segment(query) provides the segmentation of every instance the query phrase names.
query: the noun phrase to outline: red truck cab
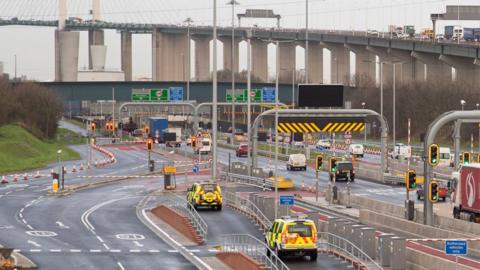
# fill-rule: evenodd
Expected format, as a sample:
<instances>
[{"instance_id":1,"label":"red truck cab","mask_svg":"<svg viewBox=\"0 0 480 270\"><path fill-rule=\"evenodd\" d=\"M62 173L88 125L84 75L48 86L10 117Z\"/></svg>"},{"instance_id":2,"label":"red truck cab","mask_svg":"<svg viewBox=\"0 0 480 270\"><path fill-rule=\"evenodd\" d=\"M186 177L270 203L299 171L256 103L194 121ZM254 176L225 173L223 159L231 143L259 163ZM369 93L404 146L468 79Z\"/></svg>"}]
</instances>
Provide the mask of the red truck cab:
<instances>
[{"instance_id":1,"label":"red truck cab","mask_svg":"<svg viewBox=\"0 0 480 270\"><path fill-rule=\"evenodd\" d=\"M456 184L456 188L454 192L453 198L454 204L453 214L454 218L460 219L472 222L480 223L480 164L469 164L463 166L460 170L460 175L458 180Z\"/></svg>"}]
</instances>

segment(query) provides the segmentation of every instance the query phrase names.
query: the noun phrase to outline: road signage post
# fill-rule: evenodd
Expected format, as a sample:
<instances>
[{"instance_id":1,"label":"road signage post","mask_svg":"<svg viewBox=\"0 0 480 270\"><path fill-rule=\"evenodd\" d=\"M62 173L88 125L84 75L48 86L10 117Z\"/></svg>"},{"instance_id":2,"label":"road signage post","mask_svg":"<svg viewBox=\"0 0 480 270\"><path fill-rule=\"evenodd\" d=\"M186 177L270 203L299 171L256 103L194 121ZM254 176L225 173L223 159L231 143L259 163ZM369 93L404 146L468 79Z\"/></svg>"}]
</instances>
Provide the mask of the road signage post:
<instances>
[{"instance_id":1,"label":"road signage post","mask_svg":"<svg viewBox=\"0 0 480 270\"><path fill-rule=\"evenodd\" d=\"M455 256L455 258L456 268L458 265L458 256L463 256L467 255L468 247L467 241L465 240L446 240L445 243L445 254L447 255L451 255Z\"/></svg>"},{"instance_id":2,"label":"road signage post","mask_svg":"<svg viewBox=\"0 0 480 270\"><path fill-rule=\"evenodd\" d=\"M198 173L199 172L199 168L198 165L194 165L192 169L193 174L194 173Z\"/></svg>"},{"instance_id":3,"label":"road signage post","mask_svg":"<svg viewBox=\"0 0 480 270\"><path fill-rule=\"evenodd\" d=\"M262 101L265 102L275 102L275 88L273 87L263 87L262 90Z\"/></svg>"},{"instance_id":4,"label":"road signage post","mask_svg":"<svg viewBox=\"0 0 480 270\"><path fill-rule=\"evenodd\" d=\"M279 204L287 207L287 212L289 215L290 206L293 206L295 201L294 196L288 195L282 195L284 196L279 196Z\"/></svg>"}]
</instances>

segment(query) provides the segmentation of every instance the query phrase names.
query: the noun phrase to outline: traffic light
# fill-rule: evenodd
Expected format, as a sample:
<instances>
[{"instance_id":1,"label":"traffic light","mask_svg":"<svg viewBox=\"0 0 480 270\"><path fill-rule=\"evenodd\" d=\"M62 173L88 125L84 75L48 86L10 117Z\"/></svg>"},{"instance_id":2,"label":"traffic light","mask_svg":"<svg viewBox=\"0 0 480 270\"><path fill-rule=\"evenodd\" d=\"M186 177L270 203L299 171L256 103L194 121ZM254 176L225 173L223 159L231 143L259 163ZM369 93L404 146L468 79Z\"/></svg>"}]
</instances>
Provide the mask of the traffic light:
<instances>
[{"instance_id":1,"label":"traffic light","mask_svg":"<svg viewBox=\"0 0 480 270\"><path fill-rule=\"evenodd\" d=\"M196 146L196 139L194 136L192 139L192 147L195 148Z\"/></svg>"},{"instance_id":2,"label":"traffic light","mask_svg":"<svg viewBox=\"0 0 480 270\"><path fill-rule=\"evenodd\" d=\"M439 146L436 144L432 144L429 146L428 153L428 161L431 166L437 166L439 162Z\"/></svg>"},{"instance_id":3,"label":"traffic light","mask_svg":"<svg viewBox=\"0 0 480 270\"><path fill-rule=\"evenodd\" d=\"M149 126L145 126L144 129L145 133L148 134L149 134Z\"/></svg>"},{"instance_id":4,"label":"traffic light","mask_svg":"<svg viewBox=\"0 0 480 270\"><path fill-rule=\"evenodd\" d=\"M90 128L92 132L95 132L96 126L96 125L93 121L90 125Z\"/></svg>"},{"instance_id":5,"label":"traffic light","mask_svg":"<svg viewBox=\"0 0 480 270\"><path fill-rule=\"evenodd\" d=\"M317 171L318 171L322 170L324 166L323 165L323 156L321 155L317 155L316 158L316 167L315 167Z\"/></svg>"},{"instance_id":6,"label":"traffic light","mask_svg":"<svg viewBox=\"0 0 480 270\"><path fill-rule=\"evenodd\" d=\"M108 122L106 124L106 129L109 130L111 129L111 124L112 123Z\"/></svg>"},{"instance_id":7,"label":"traffic light","mask_svg":"<svg viewBox=\"0 0 480 270\"><path fill-rule=\"evenodd\" d=\"M331 157L329 161L330 168L330 172L334 173L338 170L337 169L336 157Z\"/></svg>"},{"instance_id":8,"label":"traffic light","mask_svg":"<svg viewBox=\"0 0 480 270\"><path fill-rule=\"evenodd\" d=\"M477 156L477 163L480 163L480 152Z\"/></svg>"},{"instance_id":9,"label":"traffic light","mask_svg":"<svg viewBox=\"0 0 480 270\"><path fill-rule=\"evenodd\" d=\"M405 182L406 188L410 191L415 190L417 186L416 181L416 174L415 170L411 169L407 171L406 178L405 177L406 184Z\"/></svg>"},{"instance_id":10,"label":"traffic light","mask_svg":"<svg viewBox=\"0 0 480 270\"><path fill-rule=\"evenodd\" d=\"M153 147L153 140L149 138L147 141L147 150L151 151Z\"/></svg>"},{"instance_id":11,"label":"traffic light","mask_svg":"<svg viewBox=\"0 0 480 270\"><path fill-rule=\"evenodd\" d=\"M429 191L428 189L429 195L429 200L433 203L439 202L438 201L439 197L438 196L438 188L439 186L437 181L431 181L429 185Z\"/></svg>"},{"instance_id":12,"label":"traffic light","mask_svg":"<svg viewBox=\"0 0 480 270\"><path fill-rule=\"evenodd\" d=\"M463 163L464 165L468 165L469 164L471 160L470 159L471 156L469 152L464 152L463 155Z\"/></svg>"}]
</instances>

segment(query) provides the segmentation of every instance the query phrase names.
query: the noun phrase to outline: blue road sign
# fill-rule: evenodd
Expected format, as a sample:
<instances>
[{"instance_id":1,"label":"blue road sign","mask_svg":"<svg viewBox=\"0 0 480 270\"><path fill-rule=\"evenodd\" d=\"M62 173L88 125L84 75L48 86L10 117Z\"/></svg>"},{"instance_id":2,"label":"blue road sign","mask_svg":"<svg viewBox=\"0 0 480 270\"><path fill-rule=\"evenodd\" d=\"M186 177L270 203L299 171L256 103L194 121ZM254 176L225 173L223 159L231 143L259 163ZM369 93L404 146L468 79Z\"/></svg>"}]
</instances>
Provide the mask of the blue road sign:
<instances>
[{"instance_id":1,"label":"blue road sign","mask_svg":"<svg viewBox=\"0 0 480 270\"><path fill-rule=\"evenodd\" d=\"M262 98L263 102L275 102L275 88L273 87L263 87L262 90Z\"/></svg>"},{"instance_id":2,"label":"blue road sign","mask_svg":"<svg viewBox=\"0 0 480 270\"><path fill-rule=\"evenodd\" d=\"M279 199L280 205L285 205L289 206L294 205L294 196L280 196Z\"/></svg>"},{"instance_id":3,"label":"blue road sign","mask_svg":"<svg viewBox=\"0 0 480 270\"><path fill-rule=\"evenodd\" d=\"M172 101L183 101L183 87L170 87L169 90L169 100Z\"/></svg>"},{"instance_id":4,"label":"blue road sign","mask_svg":"<svg viewBox=\"0 0 480 270\"><path fill-rule=\"evenodd\" d=\"M467 241L465 240L446 240L445 243L445 251L446 255L467 255Z\"/></svg>"},{"instance_id":5,"label":"blue road sign","mask_svg":"<svg viewBox=\"0 0 480 270\"><path fill-rule=\"evenodd\" d=\"M199 171L199 167L196 165L194 165L192 169L193 173L198 173Z\"/></svg>"}]
</instances>

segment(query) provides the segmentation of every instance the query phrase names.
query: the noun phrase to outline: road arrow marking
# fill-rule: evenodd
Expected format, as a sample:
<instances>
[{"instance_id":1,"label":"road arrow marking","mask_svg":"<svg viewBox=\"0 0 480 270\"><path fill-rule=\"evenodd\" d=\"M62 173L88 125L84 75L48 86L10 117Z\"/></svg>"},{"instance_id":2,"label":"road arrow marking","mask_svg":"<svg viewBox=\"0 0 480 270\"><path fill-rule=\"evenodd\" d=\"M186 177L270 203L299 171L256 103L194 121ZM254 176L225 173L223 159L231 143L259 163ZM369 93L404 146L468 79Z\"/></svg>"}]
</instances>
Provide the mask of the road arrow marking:
<instances>
[{"instance_id":1,"label":"road arrow marking","mask_svg":"<svg viewBox=\"0 0 480 270\"><path fill-rule=\"evenodd\" d=\"M70 227L65 225L61 222L60 221L56 221L56 224L60 227L65 229L69 229Z\"/></svg>"},{"instance_id":2,"label":"road arrow marking","mask_svg":"<svg viewBox=\"0 0 480 270\"><path fill-rule=\"evenodd\" d=\"M30 240L28 240L27 243L34 245L36 247L40 247L42 246L34 241Z\"/></svg>"},{"instance_id":3,"label":"road arrow marking","mask_svg":"<svg viewBox=\"0 0 480 270\"><path fill-rule=\"evenodd\" d=\"M133 241L134 244L138 247L143 247L143 244L141 244L137 241Z\"/></svg>"}]
</instances>

